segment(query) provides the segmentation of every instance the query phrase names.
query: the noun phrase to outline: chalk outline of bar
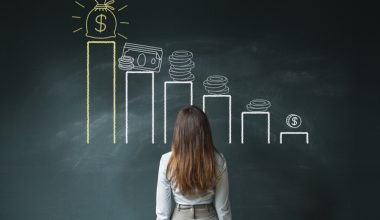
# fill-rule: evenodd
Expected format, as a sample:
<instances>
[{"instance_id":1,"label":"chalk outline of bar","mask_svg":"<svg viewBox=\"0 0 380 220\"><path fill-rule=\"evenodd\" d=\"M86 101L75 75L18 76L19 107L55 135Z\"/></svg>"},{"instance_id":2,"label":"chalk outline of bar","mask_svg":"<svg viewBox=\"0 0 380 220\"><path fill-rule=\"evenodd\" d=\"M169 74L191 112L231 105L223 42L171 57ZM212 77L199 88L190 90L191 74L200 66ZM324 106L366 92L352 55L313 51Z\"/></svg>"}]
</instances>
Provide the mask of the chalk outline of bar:
<instances>
[{"instance_id":1,"label":"chalk outline of bar","mask_svg":"<svg viewBox=\"0 0 380 220\"><path fill-rule=\"evenodd\" d=\"M206 102L205 102L207 97L215 98L222 97L227 97L229 100L229 143L230 145L232 141L231 134L231 129L232 125L231 127L232 122L231 115L231 107L232 109L231 101L232 103L231 99L232 99L231 95L203 95L202 102L202 108L204 109L202 109L205 113L205 106Z\"/></svg>"},{"instance_id":2,"label":"chalk outline of bar","mask_svg":"<svg viewBox=\"0 0 380 220\"><path fill-rule=\"evenodd\" d=\"M241 144L244 144L244 115L248 114L259 115L267 115L267 143L270 144L270 112L258 111L251 111L249 112L242 112L241 115Z\"/></svg>"},{"instance_id":3,"label":"chalk outline of bar","mask_svg":"<svg viewBox=\"0 0 380 220\"><path fill-rule=\"evenodd\" d=\"M284 133L285 134L291 135L295 134L293 135L300 134L305 135L306 139L306 143L309 144L309 132L280 132L280 143L281 145L283 141L282 141Z\"/></svg>"},{"instance_id":4,"label":"chalk outline of bar","mask_svg":"<svg viewBox=\"0 0 380 220\"><path fill-rule=\"evenodd\" d=\"M193 82L191 81L165 81L164 84L164 142L166 145L167 141L167 105L167 84L190 84L190 105L193 105Z\"/></svg>"},{"instance_id":5,"label":"chalk outline of bar","mask_svg":"<svg viewBox=\"0 0 380 220\"><path fill-rule=\"evenodd\" d=\"M152 71L126 71L126 111L125 109L126 114L125 118L126 122L126 144L128 144L128 84L128 74L151 74L152 76L152 80L151 78L152 84L152 144L154 144L154 138L155 132L154 128L155 126L154 122L155 118L154 109L154 96L155 98L154 91L154 74L156 74Z\"/></svg>"},{"instance_id":6,"label":"chalk outline of bar","mask_svg":"<svg viewBox=\"0 0 380 220\"><path fill-rule=\"evenodd\" d=\"M87 111L86 114L86 143L89 144L90 140L90 93L90 68L89 70L90 62L90 45L93 44L112 44L113 46L113 144L116 144L116 42L114 41L88 41L87 44L87 51L86 55L87 55L86 61L87 75L86 80L87 78L86 99L87 97L86 104Z\"/></svg>"}]
</instances>

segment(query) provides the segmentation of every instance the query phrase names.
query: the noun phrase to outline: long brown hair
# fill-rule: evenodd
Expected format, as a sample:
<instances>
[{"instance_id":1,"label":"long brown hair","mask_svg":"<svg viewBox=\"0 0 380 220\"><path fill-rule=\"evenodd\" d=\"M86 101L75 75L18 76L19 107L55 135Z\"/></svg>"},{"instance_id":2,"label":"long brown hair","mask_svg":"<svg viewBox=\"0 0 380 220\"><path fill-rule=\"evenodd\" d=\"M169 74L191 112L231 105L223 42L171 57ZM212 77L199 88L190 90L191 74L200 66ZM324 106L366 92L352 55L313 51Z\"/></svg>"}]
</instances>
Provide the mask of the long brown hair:
<instances>
[{"instance_id":1,"label":"long brown hair","mask_svg":"<svg viewBox=\"0 0 380 220\"><path fill-rule=\"evenodd\" d=\"M195 106L189 106L184 108L178 113L174 128L171 148L172 152L167 168L167 177L174 183L174 187L179 189L183 195L192 195L204 192L215 185L216 174L215 155L216 149L213 143L212 138L211 131L208 119L206 115L202 110Z\"/></svg>"}]
</instances>

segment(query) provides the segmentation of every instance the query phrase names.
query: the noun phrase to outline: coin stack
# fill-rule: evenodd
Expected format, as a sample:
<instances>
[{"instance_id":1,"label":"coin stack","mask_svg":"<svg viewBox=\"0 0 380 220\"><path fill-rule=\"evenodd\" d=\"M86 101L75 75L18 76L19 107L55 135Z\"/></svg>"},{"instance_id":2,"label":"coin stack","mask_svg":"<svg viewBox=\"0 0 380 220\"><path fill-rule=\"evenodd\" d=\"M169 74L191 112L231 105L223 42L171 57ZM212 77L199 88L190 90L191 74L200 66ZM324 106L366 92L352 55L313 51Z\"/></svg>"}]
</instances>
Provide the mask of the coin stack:
<instances>
[{"instance_id":1,"label":"coin stack","mask_svg":"<svg viewBox=\"0 0 380 220\"><path fill-rule=\"evenodd\" d=\"M221 95L228 94L229 92L229 88L227 85L228 81L227 77L219 75L211 75L213 76L209 76L203 83L204 86L206 91L210 94L213 95Z\"/></svg>"},{"instance_id":2,"label":"coin stack","mask_svg":"<svg viewBox=\"0 0 380 220\"><path fill-rule=\"evenodd\" d=\"M271 105L270 101L263 99L255 99L251 101L250 102L250 103L246 105L246 107L248 111L267 111L268 109Z\"/></svg>"},{"instance_id":3,"label":"coin stack","mask_svg":"<svg viewBox=\"0 0 380 220\"><path fill-rule=\"evenodd\" d=\"M195 66L195 64L192 60L193 56L192 52L191 52L184 50L177 50L172 53L169 57L170 66L169 73L170 77L175 81L194 81L195 78L191 71Z\"/></svg>"},{"instance_id":4,"label":"coin stack","mask_svg":"<svg viewBox=\"0 0 380 220\"><path fill-rule=\"evenodd\" d=\"M126 56L125 55L121 56L118 60L118 64L119 62L118 66L121 70L128 71L133 69L134 67L134 63L133 65L134 59L130 56Z\"/></svg>"}]
</instances>

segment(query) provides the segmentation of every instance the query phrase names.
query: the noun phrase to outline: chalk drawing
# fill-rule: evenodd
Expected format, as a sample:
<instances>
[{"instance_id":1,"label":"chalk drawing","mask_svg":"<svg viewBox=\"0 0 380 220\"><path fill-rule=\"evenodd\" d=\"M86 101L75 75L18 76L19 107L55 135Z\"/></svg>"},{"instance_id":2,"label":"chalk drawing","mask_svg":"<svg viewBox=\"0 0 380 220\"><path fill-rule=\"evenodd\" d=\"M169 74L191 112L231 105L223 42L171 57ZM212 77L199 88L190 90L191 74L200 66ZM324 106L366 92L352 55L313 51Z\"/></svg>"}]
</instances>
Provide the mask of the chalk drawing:
<instances>
[{"instance_id":1,"label":"chalk drawing","mask_svg":"<svg viewBox=\"0 0 380 220\"><path fill-rule=\"evenodd\" d=\"M231 100L231 95L203 95L202 104L204 113L206 109L206 98L228 98L229 102L229 143L230 145L232 141L231 134L232 133L231 130L232 119L231 116L232 109Z\"/></svg>"},{"instance_id":2,"label":"chalk drawing","mask_svg":"<svg viewBox=\"0 0 380 220\"><path fill-rule=\"evenodd\" d=\"M165 81L164 84L164 142L166 145L167 141L167 85L170 84L186 84L190 85L190 105L193 105L193 82L191 81Z\"/></svg>"},{"instance_id":3,"label":"chalk drawing","mask_svg":"<svg viewBox=\"0 0 380 220\"><path fill-rule=\"evenodd\" d=\"M280 144L284 143L283 142L283 135L305 135L307 145L308 143L309 145L309 133L307 132L280 132Z\"/></svg>"},{"instance_id":4,"label":"chalk drawing","mask_svg":"<svg viewBox=\"0 0 380 220\"><path fill-rule=\"evenodd\" d=\"M175 81L194 81L195 78L191 71L195 66L195 64L192 60L193 56L193 53L189 51L183 50L177 50L172 53L169 57L170 66L169 73L170 77Z\"/></svg>"},{"instance_id":5,"label":"chalk drawing","mask_svg":"<svg viewBox=\"0 0 380 220\"><path fill-rule=\"evenodd\" d=\"M118 9L119 12L127 8L128 6L129 5L125 5L121 7ZM128 21L127 23L129 24Z\"/></svg>"},{"instance_id":6,"label":"chalk drawing","mask_svg":"<svg viewBox=\"0 0 380 220\"><path fill-rule=\"evenodd\" d=\"M88 14L86 20L86 36L90 38L99 39L115 38L116 36L117 21L116 17L113 12L114 8L111 6L114 2L114 0L107 0L102 4L97 1L95 6Z\"/></svg>"},{"instance_id":7,"label":"chalk drawing","mask_svg":"<svg viewBox=\"0 0 380 220\"><path fill-rule=\"evenodd\" d=\"M244 141L244 116L247 115L251 114L252 115L262 115L267 116L267 143L270 144L270 114L269 112L261 111L250 111L248 112L242 112L241 115L241 142L243 145Z\"/></svg>"},{"instance_id":8,"label":"chalk drawing","mask_svg":"<svg viewBox=\"0 0 380 220\"><path fill-rule=\"evenodd\" d=\"M90 48L92 44L109 44L112 46L113 52L113 143L116 144L116 43L113 41L88 41L87 44L87 66L86 64L87 72L87 84L86 91L87 95L86 110L87 108L86 115L86 134L87 132L86 139L86 143L89 144L90 142Z\"/></svg>"},{"instance_id":9,"label":"chalk drawing","mask_svg":"<svg viewBox=\"0 0 380 220\"><path fill-rule=\"evenodd\" d=\"M85 8L85 6L77 1L74 2L80 7L83 8Z\"/></svg>"},{"instance_id":10,"label":"chalk drawing","mask_svg":"<svg viewBox=\"0 0 380 220\"><path fill-rule=\"evenodd\" d=\"M130 43L125 43L122 55L119 59L119 68L123 70L127 70L146 71L152 71L156 73L160 72L162 62L163 52L162 48L155 47Z\"/></svg>"},{"instance_id":11,"label":"chalk drawing","mask_svg":"<svg viewBox=\"0 0 380 220\"><path fill-rule=\"evenodd\" d=\"M126 74L126 106L125 110L126 134L126 138L125 140L127 145L128 141L128 107L129 109L128 102L128 89L129 85L128 80L128 75L131 74L151 74L152 98L151 102L152 110L152 119L151 123L152 125L151 132L152 144L156 143L154 141L155 132L154 127L155 116L154 103L155 92L154 91L154 72L152 71L127 71Z\"/></svg>"},{"instance_id":12,"label":"chalk drawing","mask_svg":"<svg viewBox=\"0 0 380 220\"><path fill-rule=\"evenodd\" d=\"M125 34L118 32L118 24L124 25L128 25L130 22L124 21L118 22L117 17L115 14L115 8L112 6L115 2L115 0L103 0L103 3L99 3L100 0L94 0L95 6L91 7L88 7L84 4L79 1L74 1L75 4L82 9L88 10L88 8L92 9L88 11L85 22L84 22L86 32L85 36L89 38L98 40L116 38L117 35L127 40ZM82 20L82 16L75 15L71 17L77 20L83 23ZM74 29L72 33L76 33L84 29L83 26ZM128 8L126 4L117 10L117 12L120 12L126 8Z\"/></svg>"},{"instance_id":13,"label":"chalk drawing","mask_svg":"<svg viewBox=\"0 0 380 220\"><path fill-rule=\"evenodd\" d=\"M224 76L218 75L214 75L207 77L207 78L203 83L205 90L211 95L225 95L229 93L229 87L227 86L228 80L228 78Z\"/></svg>"},{"instance_id":14,"label":"chalk drawing","mask_svg":"<svg viewBox=\"0 0 380 220\"><path fill-rule=\"evenodd\" d=\"M263 99L255 99L249 102L246 106L247 110L250 111L267 111L268 109L271 105L270 101Z\"/></svg>"},{"instance_id":15,"label":"chalk drawing","mask_svg":"<svg viewBox=\"0 0 380 220\"><path fill-rule=\"evenodd\" d=\"M79 0L78 1L74 1L75 5L86 11L81 15L73 15L70 17L80 24L71 32L78 33L85 29L86 31L85 36L95 40L87 42L87 74L86 81L87 79L86 99L87 97L86 106L86 143L89 144L90 140L90 91L90 72L89 68L90 62L90 45L95 44L111 44L113 48L113 143L116 144L116 42L114 41L104 40L114 38L118 35L126 40L127 38L123 33L117 33L118 22L117 17L114 12L115 8L111 5L115 4L115 0L104 0L102 4L98 0L94 0L95 6L87 6ZM120 12L127 8L126 4L117 10ZM130 23L126 21L122 21L119 23L126 26ZM85 21L81 18L86 18Z\"/></svg>"},{"instance_id":16,"label":"chalk drawing","mask_svg":"<svg viewBox=\"0 0 380 220\"><path fill-rule=\"evenodd\" d=\"M302 121L301 117L295 114L289 114L286 118L286 125L287 123L288 127L293 128L299 128L301 126L302 122Z\"/></svg>"},{"instance_id":17,"label":"chalk drawing","mask_svg":"<svg viewBox=\"0 0 380 220\"><path fill-rule=\"evenodd\" d=\"M124 55L118 59L118 63L119 63L118 65L119 69L123 70L124 71L129 71L133 69L134 67L134 63L133 65L134 59L135 58L128 56L124 56Z\"/></svg>"}]
</instances>

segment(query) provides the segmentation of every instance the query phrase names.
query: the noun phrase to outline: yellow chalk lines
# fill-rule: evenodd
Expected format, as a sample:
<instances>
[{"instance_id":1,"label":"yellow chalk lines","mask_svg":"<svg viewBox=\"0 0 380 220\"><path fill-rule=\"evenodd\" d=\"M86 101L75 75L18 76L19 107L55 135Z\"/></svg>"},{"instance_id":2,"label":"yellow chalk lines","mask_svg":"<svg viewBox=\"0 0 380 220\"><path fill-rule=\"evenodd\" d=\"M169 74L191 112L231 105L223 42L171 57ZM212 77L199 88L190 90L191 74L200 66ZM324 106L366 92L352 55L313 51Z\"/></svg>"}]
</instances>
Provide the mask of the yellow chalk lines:
<instances>
[{"instance_id":1,"label":"yellow chalk lines","mask_svg":"<svg viewBox=\"0 0 380 220\"><path fill-rule=\"evenodd\" d=\"M83 8L84 8L86 7L77 1L74 2L79 6Z\"/></svg>"},{"instance_id":2,"label":"yellow chalk lines","mask_svg":"<svg viewBox=\"0 0 380 220\"><path fill-rule=\"evenodd\" d=\"M128 7L128 5L126 5L124 6L117 10L119 11L119 12Z\"/></svg>"},{"instance_id":3,"label":"yellow chalk lines","mask_svg":"<svg viewBox=\"0 0 380 220\"><path fill-rule=\"evenodd\" d=\"M87 44L87 61L86 65L87 69L87 75L86 100L87 98L86 105L87 110L86 115L86 143L89 144L90 140L90 48L91 44L111 44L113 47L113 143L116 144L116 42L114 41L88 41Z\"/></svg>"},{"instance_id":4,"label":"yellow chalk lines","mask_svg":"<svg viewBox=\"0 0 380 220\"><path fill-rule=\"evenodd\" d=\"M125 36L119 33L118 34L119 36L127 40L128 38Z\"/></svg>"},{"instance_id":5,"label":"yellow chalk lines","mask_svg":"<svg viewBox=\"0 0 380 220\"><path fill-rule=\"evenodd\" d=\"M83 29L82 27L80 28L79 28L73 31L73 33L75 33Z\"/></svg>"}]
</instances>

